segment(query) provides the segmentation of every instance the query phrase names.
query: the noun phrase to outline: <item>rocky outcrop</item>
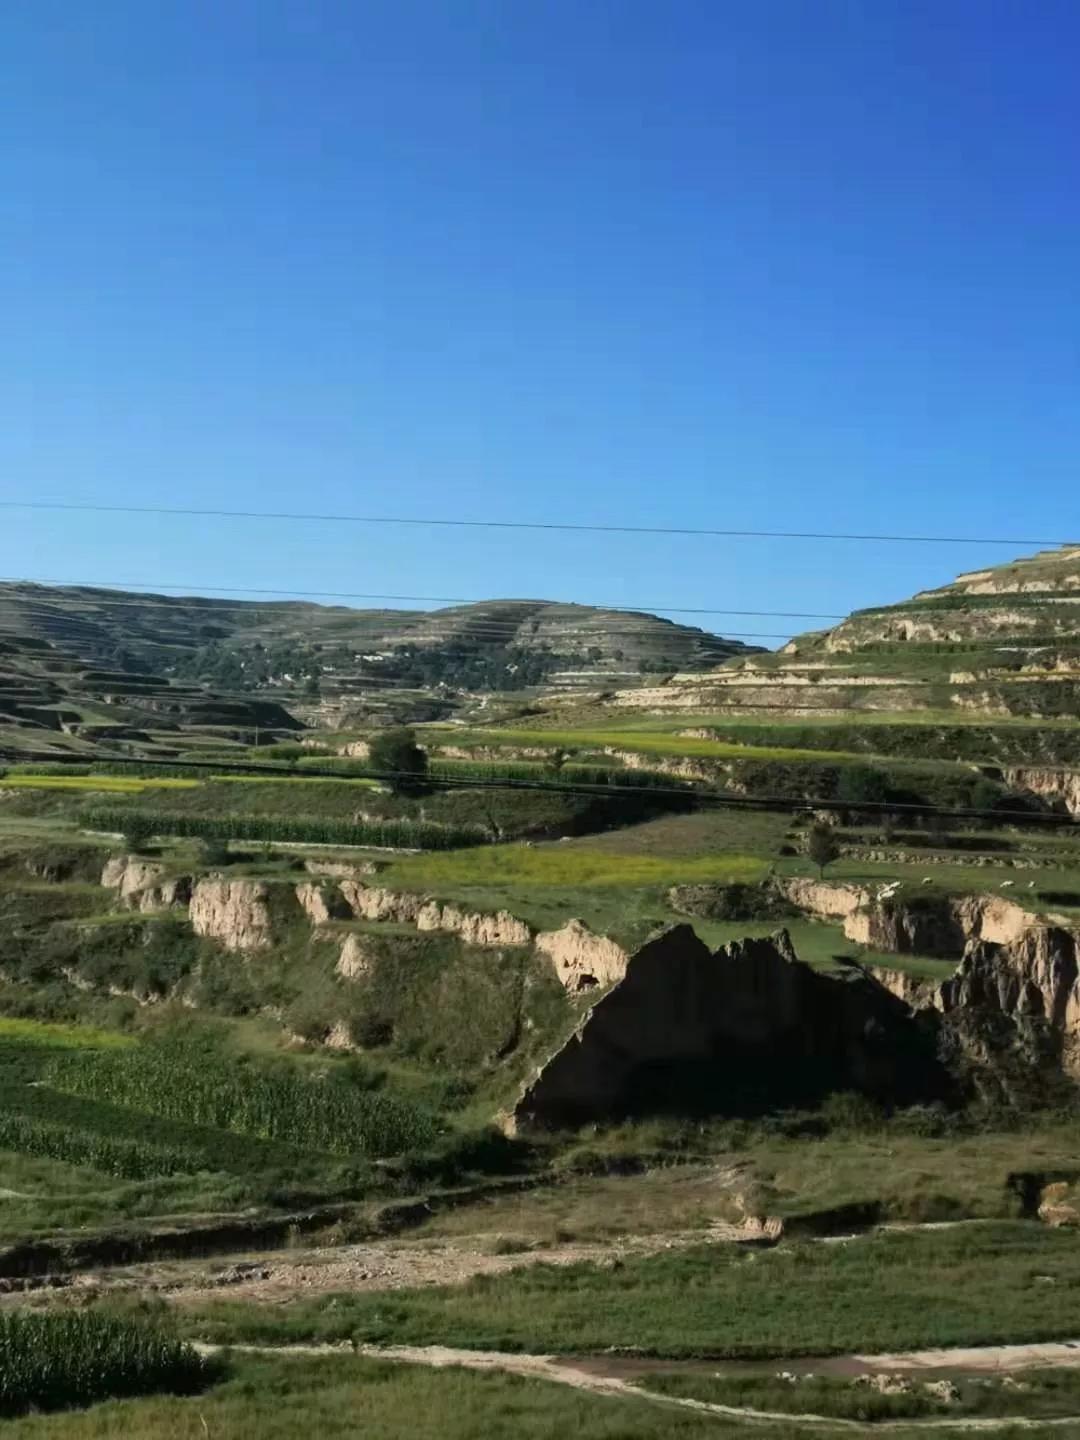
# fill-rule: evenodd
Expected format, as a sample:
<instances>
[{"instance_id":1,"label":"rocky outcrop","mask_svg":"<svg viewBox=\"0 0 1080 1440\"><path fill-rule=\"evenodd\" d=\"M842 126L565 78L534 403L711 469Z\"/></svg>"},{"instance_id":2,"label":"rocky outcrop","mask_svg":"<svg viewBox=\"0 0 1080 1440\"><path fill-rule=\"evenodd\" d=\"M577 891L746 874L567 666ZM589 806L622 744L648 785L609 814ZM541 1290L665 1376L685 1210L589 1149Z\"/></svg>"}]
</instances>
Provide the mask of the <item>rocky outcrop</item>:
<instances>
[{"instance_id":1,"label":"rocky outcrop","mask_svg":"<svg viewBox=\"0 0 1080 1440\"><path fill-rule=\"evenodd\" d=\"M343 880L340 885L340 893L355 917L368 920L415 925L417 917L426 900L423 896L409 892L396 892L380 887L368 886L358 881Z\"/></svg>"},{"instance_id":2,"label":"rocky outcrop","mask_svg":"<svg viewBox=\"0 0 1080 1440\"><path fill-rule=\"evenodd\" d=\"M506 911L494 913L472 912L411 892L396 892L380 887L367 886L357 881L341 881L340 892L352 915L362 919L411 925L422 931L443 931L457 935L467 944L481 946L523 945L531 943L533 933L527 924Z\"/></svg>"},{"instance_id":3,"label":"rocky outcrop","mask_svg":"<svg viewBox=\"0 0 1080 1440\"><path fill-rule=\"evenodd\" d=\"M353 912L339 891L334 886L306 882L297 886L295 892L298 903L310 922L318 927L331 921L351 918Z\"/></svg>"},{"instance_id":4,"label":"rocky outcrop","mask_svg":"<svg viewBox=\"0 0 1080 1440\"><path fill-rule=\"evenodd\" d=\"M595 935L580 919L572 919L559 929L538 934L535 941L535 949L551 961L565 990L575 993L609 985L621 979L625 973L629 955L623 948L606 936Z\"/></svg>"},{"instance_id":5,"label":"rocky outcrop","mask_svg":"<svg viewBox=\"0 0 1080 1440\"><path fill-rule=\"evenodd\" d=\"M1039 768L1007 768L1003 774L1004 783L1010 790L1029 793L1043 799L1053 808L1080 817L1080 771L1037 767Z\"/></svg>"},{"instance_id":6,"label":"rocky outcrop","mask_svg":"<svg viewBox=\"0 0 1080 1440\"><path fill-rule=\"evenodd\" d=\"M845 917L843 929L845 937L869 948L887 953L961 957L966 941L965 931L947 902L920 898L910 903L894 900L873 901Z\"/></svg>"},{"instance_id":7,"label":"rocky outcrop","mask_svg":"<svg viewBox=\"0 0 1080 1440\"><path fill-rule=\"evenodd\" d=\"M781 887L784 894L795 906L820 918L831 919L844 919L871 901L871 892L865 887L847 884L832 883L799 877L783 880Z\"/></svg>"},{"instance_id":8,"label":"rocky outcrop","mask_svg":"<svg viewBox=\"0 0 1080 1440\"><path fill-rule=\"evenodd\" d=\"M797 960L784 931L769 940L740 940L711 954L689 925L667 930L630 956L624 975L591 1005L571 1036L528 1081L506 1125L508 1129L567 1126L619 1115L673 1109L683 1113L744 1113L768 1104L811 1104L834 1089L855 1090L901 1102L948 1094L951 1081L934 1056L932 1042L907 1008L858 971L839 977L820 974Z\"/></svg>"},{"instance_id":9,"label":"rocky outcrop","mask_svg":"<svg viewBox=\"0 0 1080 1440\"><path fill-rule=\"evenodd\" d=\"M985 894L959 897L950 901L951 908L967 939L1007 945L1019 940L1038 920L1033 914L1014 902L997 895Z\"/></svg>"},{"instance_id":10,"label":"rocky outcrop","mask_svg":"<svg viewBox=\"0 0 1080 1440\"><path fill-rule=\"evenodd\" d=\"M675 758L606 746L602 749L604 754L620 762L626 770L648 770L687 780L710 780L728 771L731 767L716 759Z\"/></svg>"},{"instance_id":11,"label":"rocky outcrop","mask_svg":"<svg viewBox=\"0 0 1080 1440\"><path fill-rule=\"evenodd\" d=\"M346 937L336 964L336 973L344 979L358 981L365 979L371 975L377 963L378 957L375 949L365 935L353 933Z\"/></svg>"},{"instance_id":12,"label":"rocky outcrop","mask_svg":"<svg viewBox=\"0 0 1080 1440\"><path fill-rule=\"evenodd\" d=\"M146 860L134 855L110 857L102 872L100 882L104 888L116 890L119 902L126 908L146 912L163 909L182 908L188 904L192 891L192 878L186 875L168 875L164 864Z\"/></svg>"},{"instance_id":13,"label":"rocky outcrop","mask_svg":"<svg viewBox=\"0 0 1080 1440\"><path fill-rule=\"evenodd\" d=\"M978 1060L992 1063L1006 1038L1035 1064L1051 1062L1073 1078L1080 1079L1080 932L1055 926L1033 926L1008 946L984 942L970 945L955 975L940 985L940 1009L947 1015L963 1017L965 1049Z\"/></svg>"},{"instance_id":14,"label":"rocky outcrop","mask_svg":"<svg viewBox=\"0 0 1080 1440\"><path fill-rule=\"evenodd\" d=\"M304 861L304 869L310 875L331 879L354 879L377 875L379 868L378 863L370 860L344 862L310 859Z\"/></svg>"},{"instance_id":15,"label":"rocky outcrop","mask_svg":"<svg viewBox=\"0 0 1080 1440\"><path fill-rule=\"evenodd\" d=\"M941 1008L940 983L933 980L917 976L908 971L878 966L867 967L867 973L890 994L914 1010Z\"/></svg>"},{"instance_id":16,"label":"rocky outcrop","mask_svg":"<svg viewBox=\"0 0 1080 1440\"><path fill-rule=\"evenodd\" d=\"M1037 1210L1038 1218L1051 1227L1058 1228L1066 1227L1073 1228L1080 1227L1080 1199L1075 1180L1057 1180L1046 1184L1043 1188Z\"/></svg>"},{"instance_id":17,"label":"rocky outcrop","mask_svg":"<svg viewBox=\"0 0 1080 1440\"><path fill-rule=\"evenodd\" d=\"M844 937L870 948L895 954L918 954L959 959L968 943L977 939L997 944L1011 944L1037 923L1037 917L1018 904L1000 895L986 894L955 897L921 893L909 886L908 893L882 898L865 887L796 877L781 881L780 888L789 901L818 918L843 921Z\"/></svg>"},{"instance_id":18,"label":"rocky outcrop","mask_svg":"<svg viewBox=\"0 0 1080 1440\"><path fill-rule=\"evenodd\" d=\"M907 899L899 897L872 900L845 917L844 934L849 939L876 950L899 954L915 954L959 959L967 945L974 941L984 941L999 945L1012 944L1038 923L1037 917L1022 907L1000 896L985 894L958 897L914 895Z\"/></svg>"},{"instance_id":19,"label":"rocky outcrop","mask_svg":"<svg viewBox=\"0 0 1080 1440\"><path fill-rule=\"evenodd\" d=\"M263 881L208 878L198 881L193 890L190 905L190 916L193 928L197 935L215 940L228 950L244 952L268 948L274 940L274 918L271 902L271 887Z\"/></svg>"},{"instance_id":20,"label":"rocky outcrop","mask_svg":"<svg viewBox=\"0 0 1080 1440\"><path fill-rule=\"evenodd\" d=\"M468 945L481 946L527 945L532 941L532 931L525 923L506 911L500 911L493 914L465 911L454 905L440 903L432 900L424 904L417 914L416 923L417 929L423 931L437 930L457 935Z\"/></svg>"},{"instance_id":21,"label":"rocky outcrop","mask_svg":"<svg viewBox=\"0 0 1080 1440\"><path fill-rule=\"evenodd\" d=\"M326 1048L342 1051L355 1049L350 1029L346 1021L339 1019L332 1024L322 1039L322 1043Z\"/></svg>"}]
</instances>

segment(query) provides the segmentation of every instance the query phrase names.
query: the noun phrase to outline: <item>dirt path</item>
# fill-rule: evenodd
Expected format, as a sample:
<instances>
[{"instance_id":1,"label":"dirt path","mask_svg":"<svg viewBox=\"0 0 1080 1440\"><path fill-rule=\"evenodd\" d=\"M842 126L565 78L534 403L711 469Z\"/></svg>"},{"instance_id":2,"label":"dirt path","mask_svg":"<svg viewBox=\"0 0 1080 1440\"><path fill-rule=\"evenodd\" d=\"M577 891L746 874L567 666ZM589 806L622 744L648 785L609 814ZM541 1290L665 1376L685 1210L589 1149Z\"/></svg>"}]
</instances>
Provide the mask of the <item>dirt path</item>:
<instances>
[{"instance_id":1,"label":"dirt path","mask_svg":"<svg viewBox=\"0 0 1080 1440\"><path fill-rule=\"evenodd\" d=\"M134 1290L157 1293L176 1305L199 1304L220 1297L280 1306L300 1296L339 1291L358 1293L461 1284L478 1275L493 1275L538 1264L564 1266L584 1262L612 1264L626 1258L702 1244L754 1243L762 1238L755 1229L720 1223L704 1229L636 1235L596 1243L574 1242L499 1252L497 1236L463 1236L426 1240L392 1240L268 1253L264 1249L220 1257L214 1261L159 1261L76 1274L68 1287L81 1291ZM16 1292L9 1299L23 1304L25 1296Z\"/></svg>"},{"instance_id":2,"label":"dirt path","mask_svg":"<svg viewBox=\"0 0 1080 1440\"><path fill-rule=\"evenodd\" d=\"M964 1371L1010 1371L1027 1368L1080 1368L1080 1339L1059 1342L917 1350L919 1351L852 1356L855 1362L880 1370L901 1372L948 1369Z\"/></svg>"},{"instance_id":3,"label":"dirt path","mask_svg":"<svg viewBox=\"0 0 1080 1440\"><path fill-rule=\"evenodd\" d=\"M603 1371L601 1358L590 1361L587 1369L568 1358L507 1352L457 1349L443 1346L399 1346L303 1344L276 1347L239 1345L231 1348L244 1353L308 1356L349 1354L440 1369L456 1367L480 1371L494 1371L561 1384L590 1393L713 1415L719 1418L857 1432L929 1430L991 1432L1008 1428L1038 1430L1080 1425L1080 1416L1037 1418L1018 1416L970 1417L942 1417L866 1422L806 1413L762 1410L659 1394L639 1388L621 1376ZM849 1357L853 1360L872 1360L875 1368L886 1369L885 1361L893 1362L898 1369L1003 1368L1002 1354L1016 1365L1080 1364L1080 1341L1052 1345L1011 1346L916 1352L893 1356ZM199 1344L195 1347L207 1355L226 1347Z\"/></svg>"}]
</instances>

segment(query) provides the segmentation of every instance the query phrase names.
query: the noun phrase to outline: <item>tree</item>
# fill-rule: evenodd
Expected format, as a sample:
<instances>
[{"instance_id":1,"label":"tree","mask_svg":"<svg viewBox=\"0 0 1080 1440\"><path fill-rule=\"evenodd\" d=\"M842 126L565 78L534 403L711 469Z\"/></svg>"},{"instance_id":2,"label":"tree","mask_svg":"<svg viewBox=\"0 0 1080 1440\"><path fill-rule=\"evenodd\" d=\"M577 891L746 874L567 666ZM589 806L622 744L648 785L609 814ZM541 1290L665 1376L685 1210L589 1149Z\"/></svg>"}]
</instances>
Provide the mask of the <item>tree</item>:
<instances>
[{"instance_id":1,"label":"tree","mask_svg":"<svg viewBox=\"0 0 1080 1440\"><path fill-rule=\"evenodd\" d=\"M861 805L882 805L888 801L890 789L887 776L881 771L868 766L852 764L840 768L836 790L836 800L842 804Z\"/></svg>"},{"instance_id":2,"label":"tree","mask_svg":"<svg viewBox=\"0 0 1080 1440\"><path fill-rule=\"evenodd\" d=\"M371 769L385 779L396 794L417 794L425 791L428 772L428 757L426 751L417 743L414 731L408 728L397 728L384 731L375 737L370 744L369 759Z\"/></svg>"},{"instance_id":3,"label":"tree","mask_svg":"<svg viewBox=\"0 0 1080 1440\"><path fill-rule=\"evenodd\" d=\"M807 838L806 851L808 858L819 868L819 877L823 879L826 867L839 858L841 854L841 848L832 827L819 823L812 827Z\"/></svg>"}]
</instances>

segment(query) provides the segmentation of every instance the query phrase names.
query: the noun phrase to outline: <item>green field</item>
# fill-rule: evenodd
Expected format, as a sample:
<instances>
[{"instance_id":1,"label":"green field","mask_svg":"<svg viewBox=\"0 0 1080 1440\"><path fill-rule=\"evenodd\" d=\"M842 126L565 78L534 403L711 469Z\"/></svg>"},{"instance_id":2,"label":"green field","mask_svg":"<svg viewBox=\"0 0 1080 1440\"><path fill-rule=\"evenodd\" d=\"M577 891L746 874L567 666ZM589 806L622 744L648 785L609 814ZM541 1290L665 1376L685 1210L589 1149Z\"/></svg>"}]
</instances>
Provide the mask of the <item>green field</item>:
<instances>
[{"instance_id":1,"label":"green field","mask_svg":"<svg viewBox=\"0 0 1080 1440\"><path fill-rule=\"evenodd\" d=\"M0 1031L0 1188L7 1194L0 1209L0 1236L150 1216L266 1202L292 1192L335 1195L371 1189L370 1160L379 1154L420 1153L434 1140L433 1116L421 1097L408 1095L387 1072L341 1059L333 1066L267 1049L235 1048L236 1027L203 1025L178 1017L155 1026L145 1038L86 1027L8 1018Z\"/></svg>"},{"instance_id":2,"label":"green field","mask_svg":"<svg viewBox=\"0 0 1080 1440\"><path fill-rule=\"evenodd\" d=\"M533 729L501 728L442 731L432 728L423 731L424 737L434 743L445 733L448 742L461 746L560 747L569 751L618 750L669 757L695 757L720 760L745 759L789 761L822 761L855 760L864 758L854 754L846 756L832 750L815 750L776 745L752 746L709 739L687 737L668 732L666 728L627 724L600 728L564 729ZM678 728L694 728L698 723L695 717L684 717Z\"/></svg>"},{"instance_id":3,"label":"green field","mask_svg":"<svg viewBox=\"0 0 1080 1440\"><path fill-rule=\"evenodd\" d=\"M792 1244L757 1253L730 1246L693 1247L606 1266L533 1267L506 1276L478 1278L463 1286L392 1294L334 1296L296 1304L278 1315L222 1302L186 1317L190 1332L237 1340L353 1339L377 1343L435 1344L562 1354L625 1348L645 1355L750 1358L1060 1339L1075 1332L1075 1290L1080 1283L1080 1253L1074 1235L1028 1222L998 1222L956 1230L872 1235L846 1245Z\"/></svg>"},{"instance_id":4,"label":"green field","mask_svg":"<svg viewBox=\"0 0 1080 1440\"><path fill-rule=\"evenodd\" d=\"M162 1397L110 1402L86 1411L5 1421L4 1434L11 1440L118 1440L135 1435L141 1440L284 1440L307 1434L329 1440L479 1440L546 1440L569 1434L577 1440L709 1440L717 1435L716 1419L635 1399L614 1399L577 1392L545 1381L454 1369L436 1370L350 1356L237 1356L231 1357L226 1378L207 1392L190 1398ZM745 1440L760 1427L724 1426L724 1440ZM779 1440L790 1440L787 1431L770 1431Z\"/></svg>"},{"instance_id":5,"label":"green field","mask_svg":"<svg viewBox=\"0 0 1080 1440\"><path fill-rule=\"evenodd\" d=\"M197 788L201 782L195 779L99 775L47 775L9 774L0 777L0 788L128 795L140 794L150 790L187 790Z\"/></svg>"},{"instance_id":6,"label":"green field","mask_svg":"<svg viewBox=\"0 0 1080 1440\"><path fill-rule=\"evenodd\" d=\"M11 1416L32 1410L57 1409L88 1404L104 1398L158 1392L181 1394L200 1390L215 1376L214 1368L165 1327L98 1313L60 1313L40 1315L11 1312L0 1315L0 1375L4 1381L0 1395L0 1416Z\"/></svg>"}]
</instances>

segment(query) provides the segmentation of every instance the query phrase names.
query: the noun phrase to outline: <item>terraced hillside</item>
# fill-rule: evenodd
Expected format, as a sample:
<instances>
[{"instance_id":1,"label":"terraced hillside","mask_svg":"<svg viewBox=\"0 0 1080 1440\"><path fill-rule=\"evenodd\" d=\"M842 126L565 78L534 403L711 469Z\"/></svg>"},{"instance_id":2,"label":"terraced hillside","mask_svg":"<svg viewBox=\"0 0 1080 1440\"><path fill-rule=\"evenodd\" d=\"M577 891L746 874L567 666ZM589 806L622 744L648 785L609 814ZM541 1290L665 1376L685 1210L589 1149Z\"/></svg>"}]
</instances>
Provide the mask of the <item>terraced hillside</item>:
<instances>
[{"instance_id":1,"label":"terraced hillside","mask_svg":"<svg viewBox=\"0 0 1080 1440\"><path fill-rule=\"evenodd\" d=\"M792 713L855 711L891 714L915 711L988 716L1075 717L1080 709L1080 546L1030 556L995 568L972 572L902 603L859 610L833 629L799 636L774 654L735 658L709 676L676 676L668 685L621 694L616 702L624 706L713 711L785 710Z\"/></svg>"},{"instance_id":2,"label":"terraced hillside","mask_svg":"<svg viewBox=\"0 0 1080 1440\"><path fill-rule=\"evenodd\" d=\"M83 737L117 739L116 727L146 731L216 727L297 728L293 717L316 722L390 714L429 719L452 712L466 695L629 687L658 672L707 670L731 656L753 652L737 642L645 614L536 601L495 601L434 611L362 610L291 601L273 603L146 595L90 588L0 584L0 727L74 732ZM152 736L122 737L152 744Z\"/></svg>"},{"instance_id":3,"label":"terraced hillside","mask_svg":"<svg viewBox=\"0 0 1080 1440\"><path fill-rule=\"evenodd\" d=\"M86 658L76 635L49 640L4 629L0 619L0 750L17 753L25 749L85 750L97 743L132 745L147 753L175 754L179 747L196 747L203 742L219 743L289 735L302 726L274 700L232 693L146 671L126 670L119 659L97 665Z\"/></svg>"}]
</instances>

